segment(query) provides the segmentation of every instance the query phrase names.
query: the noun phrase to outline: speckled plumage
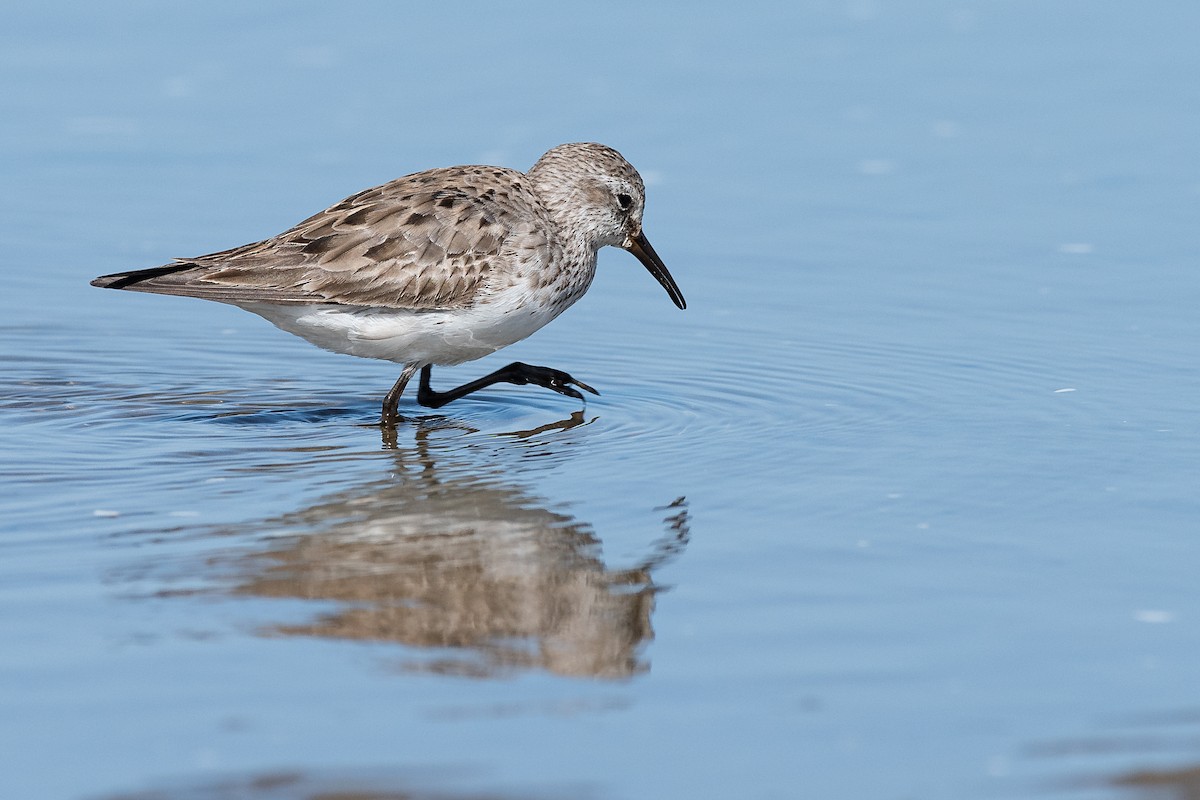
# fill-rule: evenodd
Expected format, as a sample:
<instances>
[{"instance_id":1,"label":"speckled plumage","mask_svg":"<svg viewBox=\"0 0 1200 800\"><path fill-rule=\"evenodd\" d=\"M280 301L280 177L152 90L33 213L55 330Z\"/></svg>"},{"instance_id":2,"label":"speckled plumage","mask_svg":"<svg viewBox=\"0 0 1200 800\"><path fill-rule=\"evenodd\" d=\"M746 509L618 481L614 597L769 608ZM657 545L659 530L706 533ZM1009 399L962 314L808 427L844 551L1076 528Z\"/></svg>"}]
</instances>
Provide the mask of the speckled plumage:
<instances>
[{"instance_id":1,"label":"speckled plumage","mask_svg":"<svg viewBox=\"0 0 1200 800\"><path fill-rule=\"evenodd\" d=\"M526 173L490 166L458 166L415 173L355 194L270 239L150 269L104 276L91 282L96 286L204 298L240 306L325 349L406 364L405 375L392 390L397 397L411 373L434 364L453 364L478 358L528 336L578 300L592 283L598 248L615 244L634 253L683 309L682 294L640 231L645 187L636 170L616 151L598 143L564 144L549 151Z\"/></svg>"}]
</instances>

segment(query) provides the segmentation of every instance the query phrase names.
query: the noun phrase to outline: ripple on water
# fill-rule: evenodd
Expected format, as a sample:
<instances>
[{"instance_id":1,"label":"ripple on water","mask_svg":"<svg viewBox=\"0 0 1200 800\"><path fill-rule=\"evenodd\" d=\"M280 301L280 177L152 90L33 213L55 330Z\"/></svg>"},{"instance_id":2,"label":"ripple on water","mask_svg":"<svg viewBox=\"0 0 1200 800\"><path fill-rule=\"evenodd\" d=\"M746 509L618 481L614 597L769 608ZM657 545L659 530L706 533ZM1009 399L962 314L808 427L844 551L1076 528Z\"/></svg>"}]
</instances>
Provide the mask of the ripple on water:
<instances>
[{"instance_id":1,"label":"ripple on water","mask_svg":"<svg viewBox=\"0 0 1200 800\"><path fill-rule=\"evenodd\" d=\"M1058 384L1052 365L1032 357L1016 358L999 349L990 355L950 342L919 343L800 335L794 329L774 337L734 317L714 317L699 324L690 340L586 341L571 349L573 361L588 364L587 380L594 380L604 394L594 405L606 436L635 443L640 452L676 447L682 438L702 441L715 451L723 444L758 444L775 453L786 450L771 441L857 442L884 431L944 424L954 413L969 418L980 410L1032 397L1051 403Z\"/></svg>"},{"instance_id":2,"label":"ripple on water","mask_svg":"<svg viewBox=\"0 0 1200 800\"><path fill-rule=\"evenodd\" d=\"M545 360L554 366L565 366L603 392L586 405L535 387L496 387L435 412L417 406L409 392L400 411L411 419L451 418L482 434L509 434L518 439L575 427L572 416L576 411L612 444L633 440L642 452L653 452L691 438L714 447L727 440L763 442L775 437L803 440L855 439L882 429L920 425L932 417L1037 393L1051 399L1062 383L1051 366L1026 347L1024 361L1011 357L1003 347L982 355L952 342L918 343L832 337L791 327L773 335L770 320L714 314L696 316L689 338L644 337L632 330L562 342L562 356ZM13 361L3 382L0 410L32 423L45 422L70 430L87 429L120 439L133 420L148 424L200 424L211 433L262 430L330 428L372 424L392 373L352 359L329 360L303 378L264 376L262 363L242 355L229 365L230 374L216 374L211 359L201 375L156 358L152 342L137 360L118 347L91 353L82 347L72 353L65 342L48 362ZM466 379L482 373L468 366L442 376ZM503 362L494 358L476 365L488 370ZM1084 414L1079 397L1069 401Z\"/></svg>"}]
</instances>

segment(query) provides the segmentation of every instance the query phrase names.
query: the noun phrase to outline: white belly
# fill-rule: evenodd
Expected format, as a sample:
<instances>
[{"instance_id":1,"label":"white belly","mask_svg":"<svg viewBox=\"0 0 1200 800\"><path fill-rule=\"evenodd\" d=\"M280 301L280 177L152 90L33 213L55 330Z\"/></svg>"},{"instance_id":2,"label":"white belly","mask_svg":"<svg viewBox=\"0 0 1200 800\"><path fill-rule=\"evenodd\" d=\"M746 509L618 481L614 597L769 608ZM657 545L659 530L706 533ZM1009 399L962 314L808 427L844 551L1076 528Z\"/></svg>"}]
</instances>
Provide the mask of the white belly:
<instances>
[{"instance_id":1,"label":"white belly","mask_svg":"<svg viewBox=\"0 0 1200 800\"><path fill-rule=\"evenodd\" d=\"M480 358L525 338L554 318L550 303L531 302L528 295L506 299L498 297L468 309L422 311L356 307L340 305L283 305L264 303L239 303L240 307L264 317L278 327L324 349L335 352L408 364L452 365Z\"/></svg>"}]
</instances>

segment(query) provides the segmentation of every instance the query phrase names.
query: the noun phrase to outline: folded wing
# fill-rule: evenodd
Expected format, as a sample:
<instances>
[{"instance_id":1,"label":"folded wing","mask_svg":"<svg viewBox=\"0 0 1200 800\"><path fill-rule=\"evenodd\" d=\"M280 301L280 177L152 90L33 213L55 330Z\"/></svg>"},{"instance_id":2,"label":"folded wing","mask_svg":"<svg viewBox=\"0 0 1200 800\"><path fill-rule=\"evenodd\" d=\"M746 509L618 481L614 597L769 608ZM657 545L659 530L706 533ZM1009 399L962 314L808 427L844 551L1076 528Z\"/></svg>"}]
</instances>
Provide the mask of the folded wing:
<instances>
[{"instance_id":1,"label":"folded wing","mask_svg":"<svg viewBox=\"0 0 1200 800\"><path fill-rule=\"evenodd\" d=\"M358 193L270 239L146 270L102 276L91 283L102 287L197 297L225 302L322 303L409 309L443 309L468 307L483 294L510 282L521 260L549 258L551 224L542 206L524 184L522 173L491 167L466 166L433 170L413 175ZM513 247L513 237L520 236L521 249Z\"/></svg>"}]
</instances>

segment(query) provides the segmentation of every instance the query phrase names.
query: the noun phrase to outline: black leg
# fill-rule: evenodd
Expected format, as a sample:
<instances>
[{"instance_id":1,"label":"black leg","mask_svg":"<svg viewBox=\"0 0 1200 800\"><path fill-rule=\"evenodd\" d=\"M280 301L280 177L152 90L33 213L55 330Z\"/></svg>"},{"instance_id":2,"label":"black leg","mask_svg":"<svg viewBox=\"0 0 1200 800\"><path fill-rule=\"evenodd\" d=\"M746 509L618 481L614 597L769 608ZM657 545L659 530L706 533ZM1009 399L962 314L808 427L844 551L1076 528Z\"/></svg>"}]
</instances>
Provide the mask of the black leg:
<instances>
[{"instance_id":1,"label":"black leg","mask_svg":"<svg viewBox=\"0 0 1200 800\"><path fill-rule=\"evenodd\" d=\"M406 386L417 368L416 364L407 365L398 379L383 400L380 424L383 428L394 427L399 418L398 409L398 401Z\"/></svg>"},{"instance_id":2,"label":"black leg","mask_svg":"<svg viewBox=\"0 0 1200 800\"><path fill-rule=\"evenodd\" d=\"M519 362L514 362L488 375L455 388L441 392L434 391L430 386L431 366L422 367L417 399L420 404L432 408L437 408L471 393L498 383L505 382L517 385L534 384L580 400L585 398L571 384L598 396L599 392L564 372L546 367L533 366Z\"/></svg>"}]
</instances>

